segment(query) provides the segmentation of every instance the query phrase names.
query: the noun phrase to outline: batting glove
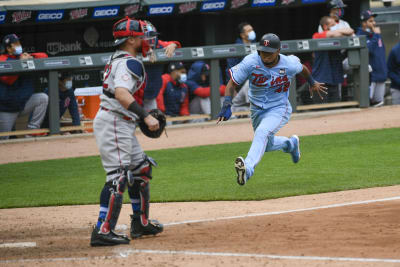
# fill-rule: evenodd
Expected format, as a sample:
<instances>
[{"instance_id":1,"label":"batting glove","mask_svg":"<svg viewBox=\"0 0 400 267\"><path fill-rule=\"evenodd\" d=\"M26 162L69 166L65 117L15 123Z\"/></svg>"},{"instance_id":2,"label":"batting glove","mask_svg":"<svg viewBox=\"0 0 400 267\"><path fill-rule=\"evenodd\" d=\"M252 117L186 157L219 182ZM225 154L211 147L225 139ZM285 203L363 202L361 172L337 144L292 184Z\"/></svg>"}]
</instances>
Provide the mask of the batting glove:
<instances>
[{"instance_id":1,"label":"batting glove","mask_svg":"<svg viewBox=\"0 0 400 267\"><path fill-rule=\"evenodd\" d=\"M219 114L218 113L218 117L223 118L223 121L227 121L231 116L232 114L231 110L232 102L232 97L230 96L225 96L224 100L223 105Z\"/></svg>"}]
</instances>

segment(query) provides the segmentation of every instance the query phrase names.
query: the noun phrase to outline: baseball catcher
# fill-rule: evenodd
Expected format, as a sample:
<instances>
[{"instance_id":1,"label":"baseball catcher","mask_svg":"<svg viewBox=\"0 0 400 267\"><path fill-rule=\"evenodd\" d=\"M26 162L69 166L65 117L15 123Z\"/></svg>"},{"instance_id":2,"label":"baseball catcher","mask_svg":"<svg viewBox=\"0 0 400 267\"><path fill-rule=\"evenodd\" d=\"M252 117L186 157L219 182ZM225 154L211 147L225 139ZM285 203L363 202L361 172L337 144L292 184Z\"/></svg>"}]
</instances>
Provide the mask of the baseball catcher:
<instances>
[{"instance_id":1,"label":"baseball catcher","mask_svg":"<svg viewBox=\"0 0 400 267\"><path fill-rule=\"evenodd\" d=\"M123 194L127 187L133 210L130 233L131 237L135 238L145 235L155 235L163 231L163 226L156 221L149 220L149 203L150 199L149 184L152 177L152 167L156 166L156 162L144 153L134 134L137 123L145 125L149 132L155 136L161 134L166 124L155 113L144 110L135 100L133 95L136 91L145 86L146 74L143 63L135 57L140 53L144 56L151 52L155 37L149 34L150 22L132 19L127 17L115 23L113 27L114 45L118 48L111 57L105 68L104 74L103 93L100 97L100 109L94 120L94 133L104 169L106 173L106 181L100 195L100 209L98 221L92 232L90 244L94 246L108 246L122 244L128 244L131 240L126 236L114 232L123 202Z\"/></svg>"}]
</instances>

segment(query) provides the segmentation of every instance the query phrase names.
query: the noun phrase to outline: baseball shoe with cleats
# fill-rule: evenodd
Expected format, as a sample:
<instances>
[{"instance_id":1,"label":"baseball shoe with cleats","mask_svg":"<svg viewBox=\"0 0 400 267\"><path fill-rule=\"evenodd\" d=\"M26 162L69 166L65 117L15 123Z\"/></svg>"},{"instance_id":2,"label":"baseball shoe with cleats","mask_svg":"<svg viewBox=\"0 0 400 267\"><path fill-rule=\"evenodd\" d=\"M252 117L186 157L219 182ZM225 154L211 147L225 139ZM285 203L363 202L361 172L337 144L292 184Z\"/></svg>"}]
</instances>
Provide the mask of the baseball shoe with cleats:
<instances>
[{"instance_id":1,"label":"baseball shoe with cleats","mask_svg":"<svg viewBox=\"0 0 400 267\"><path fill-rule=\"evenodd\" d=\"M124 244L129 244L130 240L127 236L118 234L116 233L112 230L110 230L110 232L106 234L101 232L99 228L95 226L92 231L90 244L92 247L101 246L110 246Z\"/></svg>"},{"instance_id":2,"label":"baseball shoe with cleats","mask_svg":"<svg viewBox=\"0 0 400 267\"><path fill-rule=\"evenodd\" d=\"M242 186L246 184L247 180L246 173L246 169L245 162L243 158L244 157L237 157L235 161L235 169L237 173L237 183Z\"/></svg>"},{"instance_id":3,"label":"baseball shoe with cleats","mask_svg":"<svg viewBox=\"0 0 400 267\"><path fill-rule=\"evenodd\" d=\"M300 159L301 155L300 150L300 144L299 137L296 135L292 135L290 138L291 141L293 145L292 151L290 152L292 159L292 160L294 163L298 163Z\"/></svg>"},{"instance_id":4,"label":"baseball shoe with cleats","mask_svg":"<svg viewBox=\"0 0 400 267\"><path fill-rule=\"evenodd\" d=\"M143 226L141 222L140 215L131 215L131 231L130 229L131 238L139 238L145 235L156 235L162 232L163 232L163 225L161 224L156 220L148 220L148 222L147 226Z\"/></svg>"}]
</instances>

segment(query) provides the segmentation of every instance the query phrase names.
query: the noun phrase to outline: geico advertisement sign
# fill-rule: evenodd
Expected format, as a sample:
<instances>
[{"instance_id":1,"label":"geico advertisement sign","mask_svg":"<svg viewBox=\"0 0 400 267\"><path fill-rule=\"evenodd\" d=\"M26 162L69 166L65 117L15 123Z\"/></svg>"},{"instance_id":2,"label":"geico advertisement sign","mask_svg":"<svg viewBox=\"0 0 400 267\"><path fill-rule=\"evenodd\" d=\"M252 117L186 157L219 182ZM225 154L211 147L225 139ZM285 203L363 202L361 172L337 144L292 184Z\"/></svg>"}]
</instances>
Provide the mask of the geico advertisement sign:
<instances>
[{"instance_id":1,"label":"geico advertisement sign","mask_svg":"<svg viewBox=\"0 0 400 267\"><path fill-rule=\"evenodd\" d=\"M225 8L226 1L218 1L216 2L209 2L203 3L201 7L201 11L212 11L221 10Z\"/></svg>"},{"instance_id":2,"label":"geico advertisement sign","mask_svg":"<svg viewBox=\"0 0 400 267\"><path fill-rule=\"evenodd\" d=\"M148 13L148 15L156 15L169 14L173 12L174 6L175 5L157 5L155 6L150 6Z\"/></svg>"},{"instance_id":3,"label":"geico advertisement sign","mask_svg":"<svg viewBox=\"0 0 400 267\"><path fill-rule=\"evenodd\" d=\"M111 7L103 8L105 7L99 8L95 8L94 11L93 16L94 18L107 17L112 17L118 15L119 11L119 7L115 6L116 7Z\"/></svg>"},{"instance_id":4,"label":"geico advertisement sign","mask_svg":"<svg viewBox=\"0 0 400 267\"><path fill-rule=\"evenodd\" d=\"M252 6L270 6L275 5L275 2L277 1L273 0L253 0Z\"/></svg>"},{"instance_id":5,"label":"geico advertisement sign","mask_svg":"<svg viewBox=\"0 0 400 267\"><path fill-rule=\"evenodd\" d=\"M64 12L64 11L45 11L41 12L40 12L37 17L37 21L47 21L60 20L63 18Z\"/></svg>"}]
</instances>

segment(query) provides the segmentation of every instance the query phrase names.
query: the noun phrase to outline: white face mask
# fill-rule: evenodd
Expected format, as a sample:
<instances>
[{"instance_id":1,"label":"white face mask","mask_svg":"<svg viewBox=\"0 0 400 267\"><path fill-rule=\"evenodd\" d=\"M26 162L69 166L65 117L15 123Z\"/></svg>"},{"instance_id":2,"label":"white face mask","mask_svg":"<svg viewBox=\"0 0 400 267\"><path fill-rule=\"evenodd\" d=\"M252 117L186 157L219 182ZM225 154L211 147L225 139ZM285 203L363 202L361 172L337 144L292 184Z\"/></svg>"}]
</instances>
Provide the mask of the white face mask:
<instances>
[{"instance_id":1,"label":"white face mask","mask_svg":"<svg viewBox=\"0 0 400 267\"><path fill-rule=\"evenodd\" d=\"M15 48L14 55L18 55L17 56L22 54L23 50L22 52L22 47L20 46L16 46Z\"/></svg>"},{"instance_id":2,"label":"white face mask","mask_svg":"<svg viewBox=\"0 0 400 267\"><path fill-rule=\"evenodd\" d=\"M185 73L183 73L180 75L179 82L184 83L187 81L187 74Z\"/></svg>"},{"instance_id":3,"label":"white face mask","mask_svg":"<svg viewBox=\"0 0 400 267\"><path fill-rule=\"evenodd\" d=\"M330 28L329 30L332 31L338 30L339 29L339 25L337 24L331 27Z\"/></svg>"},{"instance_id":4,"label":"white face mask","mask_svg":"<svg viewBox=\"0 0 400 267\"><path fill-rule=\"evenodd\" d=\"M69 80L65 82L65 86L67 89L71 89L72 87L72 82L73 81Z\"/></svg>"},{"instance_id":5,"label":"white face mask","mask_svg":"<svg viewBox=\"0 0 400 267\"><path fill-rule=\"evenodd\" d=\"M256 33L253 31L252 31L248 33L248 40L250 41L254 41L256 38Z\"/></svg>"}]
</instances>

